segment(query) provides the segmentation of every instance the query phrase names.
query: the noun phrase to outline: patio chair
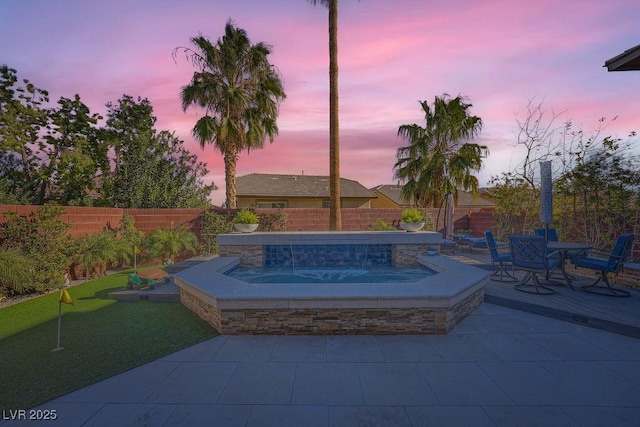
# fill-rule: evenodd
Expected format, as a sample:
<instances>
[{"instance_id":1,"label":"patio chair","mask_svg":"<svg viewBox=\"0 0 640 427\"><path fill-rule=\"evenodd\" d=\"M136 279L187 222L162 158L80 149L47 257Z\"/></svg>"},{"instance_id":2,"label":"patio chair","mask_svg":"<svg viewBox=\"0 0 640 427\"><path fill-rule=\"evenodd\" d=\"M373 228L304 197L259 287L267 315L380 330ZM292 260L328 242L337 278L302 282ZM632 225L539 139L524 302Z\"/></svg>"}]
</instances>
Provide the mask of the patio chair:
<instances>
[{"instance_id":1,"label":"patio chair","mask_svg":"<svg viewBox=\"0 0 640 427\"><path fill-rule=\"evenodd\" d=\"M459 233L452 236L455 242L460 246L467 246L470 252L474 252L471 250L474 248L487 248L487 242L485 237L476 237L470 234L466 233Z\"/></svg>"},{"instance_id":2,"label":"patio chair","mask_svg":"<svg viewBox=\"0 0 640 427\"><path fill-rule=\"evenodd\" d=\"M144 279L140 277L135 273L130 273L128 276L127 289L134 290L142 289L146 287L149 289L155 289L155 281L151 279Z\"/></svg>"},{"instance_id":3,"label":"patio chair","mask_svg":"<svg viewBox=\"0 0 640 427\"><path fill-rule=\"evenodd\" d=\"M455 254L455 250L458 246L458 245L455 241L447 239L443 239L440 248L441 252L449 252L453 254Z\"/></svg>"},{"instance_id":4,"label":"patio chair","mask_svg":"<svg viewBox=\"0 0 640 427\"><path fill-rule=\"evenodd\" d=\"M618 274L622 270L631 250L634 238L634 234L630 233L624 233L619 236L613 249L610 253L599 249L593 249L585 256L577 256L572 258L571 261L575 266L595 270L601 273L594 283L580 287L584 291L608 296L625 297L629 297L630 293L626 291L612 286L608 279L608 273ZM606 285L604 286L595 286L602 282Z\"/></svg>"},{"instance_id":5,"label":"patio chair","mask_svg":"<svg viewBox=\"0 0 640 427\"><path fill-rule=\"evenodd\" d=\"M549 252L544 237L527 235L511 235L509 238L509 244L512 258L511 262L514 269L526 271L526 274L518 284L514 285L514 289L524 292L542 295L546 295L555 294L554 290L543 285L540 281L538 276L549 277L549 273L560 265L561 260L559 251Z\"/></svg>"},{"instance_id":6,"label":"patio chair","mask_svg":"<svg viewBox=\"0 0 640 427\"><path fill-rule=\"evenodd\" d=\"M536 228L533 233L537 236L545 237L547 232L548 232L548 240L546 241L558 241L558 236L555 228L547 228L549 229L541 228Z\"/></svg>"},{"instance_id":7,"label":"patio chair","mask_svg":"<svg viewBox=\"0 0 640 427\"><path fill-rule=\"evenodd\" d=\"M495 277L495 280L505 282L516 282L518 279L508 272L507 268L511 263L512 257L510 252L500 251L495 241L492 231L488 230L485 233L487 245L490 253L492 265L497 269L492 273L491 277Z\"/></svg>"}]
</instances>

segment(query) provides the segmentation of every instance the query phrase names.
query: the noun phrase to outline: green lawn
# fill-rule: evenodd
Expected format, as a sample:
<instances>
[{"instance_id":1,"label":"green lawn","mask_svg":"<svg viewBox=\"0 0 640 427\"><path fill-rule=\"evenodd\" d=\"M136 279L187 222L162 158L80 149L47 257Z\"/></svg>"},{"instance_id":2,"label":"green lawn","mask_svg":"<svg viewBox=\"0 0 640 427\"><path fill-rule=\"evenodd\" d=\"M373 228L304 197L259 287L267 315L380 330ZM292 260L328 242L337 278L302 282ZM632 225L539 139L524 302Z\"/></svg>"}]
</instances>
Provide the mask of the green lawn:
<instances>
[{"instance_id":1,"label":"green lawn","mask_svg":"<svg viewBox=\"0 0 640 427\"><path fill-rule=\"evenodd\" d=\"M58 292L50 294L0 309L0 410L29 408L65 394L215 336L215 330L179 303L143 302L118 302L108 299L108 293L126 286L128 270L68 288L74 305L62 304L61 351L54 351L57 341Z\"/></svg>"}]
</instances>

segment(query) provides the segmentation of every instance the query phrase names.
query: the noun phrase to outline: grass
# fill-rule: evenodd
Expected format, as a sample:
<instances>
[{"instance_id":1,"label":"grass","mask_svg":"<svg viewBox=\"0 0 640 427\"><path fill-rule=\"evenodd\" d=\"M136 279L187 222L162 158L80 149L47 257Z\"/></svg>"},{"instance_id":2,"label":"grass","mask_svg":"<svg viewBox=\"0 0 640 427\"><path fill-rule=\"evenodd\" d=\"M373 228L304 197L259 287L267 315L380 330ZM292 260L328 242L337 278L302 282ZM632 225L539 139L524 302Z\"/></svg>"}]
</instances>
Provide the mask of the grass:
<instances>
[{"instance_id":1,"label":"grass","mask_svg":"<svg viewBox=\"0 0 640 427\"><path fill-rule=\"evenodd\" d=\"M26 409L154 360L212 337L218 333L178 302L118 302L107 298L109 292L123 288L126 284L128 271L123 271L109 276L87 282L68 289L74 305L62 304L61 351L52 351L57 345L58 292L50 294L0 309L0 410Z\"/></svg>"}]
</instances>

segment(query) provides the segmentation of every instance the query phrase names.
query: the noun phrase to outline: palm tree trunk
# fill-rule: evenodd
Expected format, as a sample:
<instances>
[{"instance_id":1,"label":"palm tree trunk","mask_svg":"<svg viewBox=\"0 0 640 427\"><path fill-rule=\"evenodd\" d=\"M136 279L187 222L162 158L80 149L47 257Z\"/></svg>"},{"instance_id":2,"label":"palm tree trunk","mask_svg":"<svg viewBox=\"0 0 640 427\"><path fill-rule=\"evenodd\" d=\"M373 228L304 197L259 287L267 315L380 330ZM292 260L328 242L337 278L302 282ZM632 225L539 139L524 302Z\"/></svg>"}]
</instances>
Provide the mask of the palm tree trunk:
<instances>
[{"instance_id":1,"label":"palm tree trunk","mask_svg":"<svg viewBox=\"0 0 640 427\"><path fill-rule=\"evenodd\" d=\"M226 207L229 209L237 209L236 190L236 168L238 157L237 147L233 144L227 144L229 145L224 153L225 174L226 194Z\"/></svg>"},{"instance_id":2,"label":"palm tree trunk","mask_svg":"<svg viewBox=\"0 0 640 427\"><path fill-rule=\"evenodd\" d=\"M337 42L338 22L338 0L329 0L329 32L330 74L330 213L329 226L330 230L342 230L341 219L340 186L339 155L339 143L338 88L338 46Z\"/></svg>"}]
</instances>

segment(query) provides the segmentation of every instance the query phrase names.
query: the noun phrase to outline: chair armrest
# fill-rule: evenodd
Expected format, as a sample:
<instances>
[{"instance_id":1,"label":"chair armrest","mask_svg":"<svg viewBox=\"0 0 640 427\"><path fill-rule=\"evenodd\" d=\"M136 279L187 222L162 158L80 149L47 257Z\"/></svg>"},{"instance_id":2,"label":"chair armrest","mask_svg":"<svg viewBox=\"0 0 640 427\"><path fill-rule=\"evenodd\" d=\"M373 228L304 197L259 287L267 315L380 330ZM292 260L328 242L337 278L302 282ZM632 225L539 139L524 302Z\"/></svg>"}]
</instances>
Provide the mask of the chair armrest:
<instances>
[{"instance_id":1,"label":"chair armrest","mask_svg":"<svg viewBox=\"0 0 640 427\"><path fill-rule=\"evenodd\" d=\"M554 250L556 251L548 252L546 255L547 258L557 257L560 258L562 257L562 252L559 250Z\"/></svg>"}]
</instances>

